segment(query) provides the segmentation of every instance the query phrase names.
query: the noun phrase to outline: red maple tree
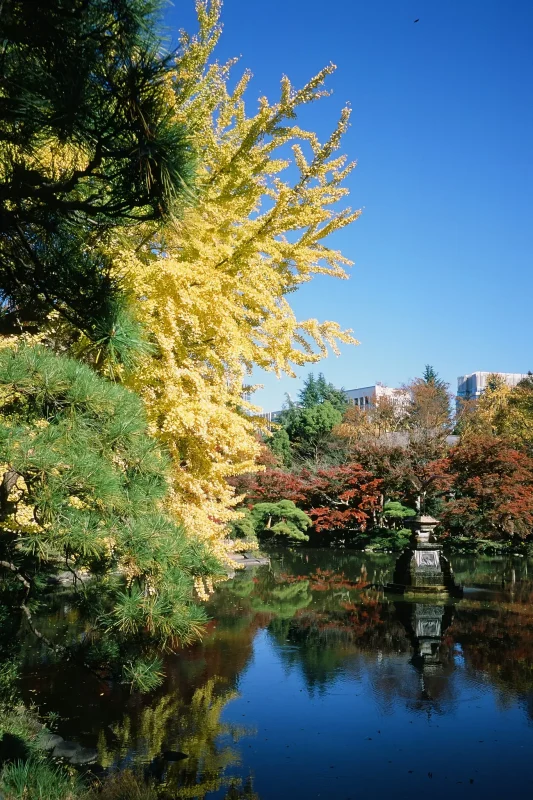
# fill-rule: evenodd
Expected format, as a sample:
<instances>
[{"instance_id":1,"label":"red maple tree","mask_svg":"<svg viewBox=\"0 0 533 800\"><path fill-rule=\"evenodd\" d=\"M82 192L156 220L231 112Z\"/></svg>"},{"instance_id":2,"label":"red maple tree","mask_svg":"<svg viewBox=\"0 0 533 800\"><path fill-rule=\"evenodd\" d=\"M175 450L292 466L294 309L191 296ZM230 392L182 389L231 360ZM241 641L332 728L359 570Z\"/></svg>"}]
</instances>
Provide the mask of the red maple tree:
<instances>
[{"instance_id":1,"label":"red maple tree","mask_svg":"<svg viewBox=\"0 0 533 800\"><path fill-rule=\"evenodd\" d=\"M356 462L345 465L321 469L314 473L304 469L300 476L304 484L305 498L301 507L310 515L317 532L345 532L365 530L370 520L374 521L381 502L381 482Z\"/></svg>"},{"instance_id":2,"label":"red maple tree","mask_svg":"<svg viewBox=\"0 0 533 800\"><path fill-rule=\"evenodd\" d=\"M237 494L245 495L247 505L252 505L261 502L278 502L282 500L291 500L298 505L305 499L304 485L300 476L282 469L267 469L263 472L242 474L231 479L231 484L235 487Z\"/></svg>"},{"instance_id":3,"label":"red maple tree","mask_svg":"<svg viewBox=\"0 0 533 800\"><path fill-rule=\"evenodd\" d=\"M533 459L516 449L503 438L482 435L468 437L450 451L448 458L443 460L452 479L451 494L445 505L441 520L449 532L494 539L513 537L526 538L533 531Z\"/></svg>"},{"instance_id":4,"label":"red maple tree","mask_svg":"<svg viewBox=\"0 0 533 800\"><path fill-rule=\"evenodd\" d=\"M314 471L305 468L296 474L279 469L268 469L264 472L239 476L232 481L238 493L245 495L245 505L251 505L260 502L278 502L284 499L291 500L311 517L317 532L324 532L365 530L370 520L375 523L375 516L381 504L381 480L376 478L358 463L351 463L344 465L321 469Z\"/></svg>"}]
</instances>

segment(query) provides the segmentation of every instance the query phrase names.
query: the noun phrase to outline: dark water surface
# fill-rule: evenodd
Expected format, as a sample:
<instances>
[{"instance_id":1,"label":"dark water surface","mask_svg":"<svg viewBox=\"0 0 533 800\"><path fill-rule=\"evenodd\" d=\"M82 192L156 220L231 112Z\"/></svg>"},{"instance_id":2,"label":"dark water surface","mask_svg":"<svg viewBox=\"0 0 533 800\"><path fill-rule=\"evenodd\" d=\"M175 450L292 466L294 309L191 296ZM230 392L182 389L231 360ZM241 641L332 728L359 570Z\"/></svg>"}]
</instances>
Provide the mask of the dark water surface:
<instances>
[{"instance_id":1,"label":"dark water surface","mask_svg":"<svg viewBox=\"0 0 533 800\"><path fill-rule=\"evenodd\" d=\"M63 737L96 749L102 767L138 765L166 783L167 798L258 798L262 800L328 798L343 800L371 797L406 798L427 793L432 798L533 797L533 564L523 559L451 558L455 574L466 589L464 598L453 603L410 603L362 587L369 582L384 583L391 578L395 557L304 549L273 557L271 566L246 570L220 586L208 607L213 620L203 642L166 659L167 679L162 690L142 698L75 669L47 664L45 654L28 649L24 687L25 699L59 715L57 730ZM53 625L75 627L75 613L65 606ZM190 757L175 763L160 757L163 752L181 750Z\"/></svg>"}]
</instances>

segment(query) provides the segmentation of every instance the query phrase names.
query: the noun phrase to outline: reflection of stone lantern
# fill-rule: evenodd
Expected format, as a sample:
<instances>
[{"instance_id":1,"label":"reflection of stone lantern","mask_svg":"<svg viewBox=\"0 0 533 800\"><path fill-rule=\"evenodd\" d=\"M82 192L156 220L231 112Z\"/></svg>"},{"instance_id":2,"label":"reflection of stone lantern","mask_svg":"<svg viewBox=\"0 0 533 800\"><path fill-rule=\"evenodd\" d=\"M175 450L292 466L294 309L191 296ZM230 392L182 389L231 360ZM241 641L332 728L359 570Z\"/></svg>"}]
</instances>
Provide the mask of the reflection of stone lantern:
<instances>
[{"instance_id":1,"label":"reflection of stone lantern","mask_svg":"<svg viewBox=\"0 0 533 800\"><path fill-rule=\"evenodd\" d=\"M453 620L454 606L448 602L443 603L436 599L432 600L428 599L423 602L395 602L396 615L405 628L413 647L413 655L410 662L419 674L419 694L415 701L419 707L429 708L443 698L447 683L447 677L453 669L453 659L449 659L449 648L443 652L443 635Z\"/></svg>"},{"instance_id":2,"label":"reflection of stone lantern","mask_svg":"<svg viewBox=\"0 0 533 800\"><path fill-rule=\"evenodd\" d=\"M409 546L398 559L394 572L393 583L385 587L391 591L408 595L426 594L437 595L461 595L462 591L454 582L452 571L449 561L442 555L442 546L434 541L434 530L439 521L430 516L419 514L407 522L413 531Z\"/></svg>"},{"instance_id":3,"label":"reflection of stone lantern","mask_svg":"<svg viewBox=\"0 0 533 800\"><path fill-rule=\"evenodd\" d=\"M444 630L447 625L443 625L443 619L445 610L444 606L415 603L412 615L412 626L414 635L415 653L412 661L419 660L424 667L436 666L440 664L439 651Z\"/></svg>"}]
</instances>

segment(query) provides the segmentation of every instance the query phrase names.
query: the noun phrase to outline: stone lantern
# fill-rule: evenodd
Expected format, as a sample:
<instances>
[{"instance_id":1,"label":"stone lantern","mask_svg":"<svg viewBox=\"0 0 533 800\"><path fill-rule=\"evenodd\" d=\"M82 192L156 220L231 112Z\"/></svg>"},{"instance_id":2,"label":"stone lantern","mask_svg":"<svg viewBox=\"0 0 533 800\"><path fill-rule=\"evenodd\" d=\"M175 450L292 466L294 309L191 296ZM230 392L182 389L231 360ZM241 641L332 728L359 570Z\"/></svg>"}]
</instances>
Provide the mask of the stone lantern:
<instances>
[{"instance_id":1,"label":"stone lantern","mask_svg":"<svg viewBox=\"0 0 533 800\"><path fill-rule=\"evenodd\" d=\"M396 564L392 583L386 587L389 591L409 595L462 595L462 590L455 583L449 560L442 554L442 546L435 541L434 530L439 521L428 515L419 514L407 522L413 531L409 545L399 558Z\"/></svg>"},{"instance_id":2,"label":"stone lantern","mask_svg":"<svg viewBox=\"0 0 533 800\"><path fill-rule=\"evenodd\" d=\"M435 527L439 524L439 521L429 515L421 514L423 515L418 514L417 516L407 521L413 529L415 535L419 543L427 543L435 540L433 535Z\"/></svg>"}]
</instances>

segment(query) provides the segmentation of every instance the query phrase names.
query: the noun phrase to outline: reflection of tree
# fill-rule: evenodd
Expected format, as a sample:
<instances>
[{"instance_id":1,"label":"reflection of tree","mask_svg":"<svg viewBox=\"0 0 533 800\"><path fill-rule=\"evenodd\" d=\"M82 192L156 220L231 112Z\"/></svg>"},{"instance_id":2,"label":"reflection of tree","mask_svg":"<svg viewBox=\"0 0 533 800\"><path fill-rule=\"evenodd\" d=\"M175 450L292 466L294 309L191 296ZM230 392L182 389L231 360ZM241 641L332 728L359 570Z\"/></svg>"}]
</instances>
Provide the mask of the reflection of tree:
<instances>
[{"instance_id":1,"label":"reflection of tree","mask_svg":"<svg viewBox=\"0 0 533 800\"><path fill-rule=\"evenodd\" d=\"M234 580L221 584L207 607L212 620L204 641L165 659L166 683L157 694L147 698L131 695L119 686L99 683L94 675L83 683L85 708L92 715L88 721L71 708L73 694L80 687L64 668L40 667L38 685L33 665L30 687L39 689L39 699L47 699L47 710L58 710L62 715L77 714L59 725L59 734L76 740L79 730L101 731L98 746L104 765L140 764L167 784L168 792L164 799L203 797L219 790L229 800L257 800L250 782L236 786L233 775L239 774L239 738L245 731L224 721L224 710L235 695L239 677L250 662L256 632L265 628L286 668L300 670L309 692L320 692L337 679L340 672L352 677L368 676L376 701L385 713L399 703L412 710L429 714L445 714L457 702L454 653L457 644L461 645L467 668L483 671L505 699L533 698L533 582L527 578L527 565L522 561L454 558L454 570L499 601L488 604L466 599L458 602L450 625L450 611L419 603L392 603L379 591L366 587L378 570L386 573L395 560L361 554L302 551L283 554L283 563L239 572ZM50 632L58 624L66 626L74 638L77 623L69 608L62 608L62 617L47 622ZM159 757L168 749L186 752L189 758L172 764ZM96 743L87 738L80 743L92 747ZM96 706L103 690L107 697Z\"/></svg>"},{"instance_id":2,"label":"reflection of tree","mask_svg":"<svg viewBox=\"0 0 533 800\"><path fill-rule=\"evenodd\" d=\"M307 607L312 600L312 597L309 591L309 581L301 581L301 582L276 585L252 599L251 603L251 607L254 611L261 612L267 612L274 615L277 619L290 619L301 609Z\"/></svg>"},{"instance_id":3,"label":"reflection of tree","mask_svg":"<svg viewBox=\"0 0 533 800\"><path fill-rule=\"evenodd\" d=\"M478 670L489 676L492 684L498 688L502 700L508 701L517 697L525 699L529 709L532 705L533 687L533 600L533 576L528 575L528 559L496 558L479 557L475 560L457 557L452 560L456 576L462 570L470 585L483 591L483 600L465 599L458 604L454 621L448 633L461 646L467 668Z\"/></svg>"},{"instance_id":4,"label":"reflection of tree","mask_svg":"<svg viewBox=\"0 0 533 800\"><path fill-rule=\"evenodd\" d=\"M254 623L258 619L266 625L274 617L291 618L299 610L306 607L313 599L309 591L309 581L303 577L292 580L292 576L287 579L278 573L261 567L260 570L246 570L245 574L239 573L230 584L221 584L217 594L213 599L210 610L217 620L219 625L233 629L237 628L249 631L250 626L257 627ZM235 598L239 599L239 613L235 614Z\"/></svg>"},{"instance_id":5,"label":"reflection of tree","mask_svg":"<svg viewBox=\"0 0 533 800\"><path fill-rule=\"evenodd\" d=\"M239 726L224 723L221 718L224 707L238 695L222 681L213 678L197 688L188 702L176 692L162 696L150 705L135 711L128 711L108 729L101 731L98 743L99 761L104 767L124 768L130 764L133 757L136 762L144 764L149 776L164 782L166 796L185 798L202 798L224 786L230 786L232 780L225 775L228 768L239 764L239 754L230 742L237 742L242 735L250 732ZM161 755L166 751L180 751L186 753L189 758L173 762L165 760Z\"/></svg>"},{"instance_id":6,"label":"reflection of tree","mask_svg":"<svg viewBox=\"0 0 533 800\"><path fill-rule=\"evenodd\" d=\"M458 605L456 615L450 633L461 646L467 667L475 669L485 673L502 694L502 698L526 697L533 692L533 590L530 583L529 587L522 586L519 599L501 601L490 605L477 601L463 601Z\"/></svg>"},{"instance_id":7,"label":"reflection of tree","mask_svg":"<svg viewBox=\"0 0 533 800\"><path fill-rule=\"evenodd\" d=\"M246 780L242 786L243 787L235 785L231 787L225 797L225 800L260 800L259 795L254 791L252 779L250 778Z\"/></svg>"},{"instance_id":8,"label":"reflection of tree","mask_svg":"<svg viewBox=\"0 0 533 800\"><path fill-rule=\"evenodd\" d=\"M454 668L452 656L453 642L444 634L450 622L451 611L443 607L440 615L437 610L418 604L408 603L394 605L386 602L379 593L368 591L355 593L349 601L338 598L335 605L332 601L335 597L334 587L344 583L342 575L322 575L330 584L329 597L320 590L320 600L288 620L273 619L268 629L279 647L279 655L287 665L300 668L310 691L322 690L337 677L339 669L359 673L363 664L376 691L376 696L386 709L401 697L408 708L444 714L454 701L454 687L450 678ZM427 624L434 625L433 633L427 631ZM292 644L292 648L284 647L286 641Z\"/></svg>"},{"instance_id":9,"label":"reflection of tree","mask_svg":"<svg viewBox=\"0 0 533 800\"><path fill-rule=\"evenodd\" d=\"M528 575L528 560L504 557L493 557L479 556L475 559L452 555L450 559L456 580L461 584L467 583L470 587L474 587L511 592L518 590L532 591L533 586L533 576Z\"/></svg>"},{"instance_id":10,"label":"reflection of tree","mask_svg":"<svg viewBox=\"0 0 533 800\"><path fill-rule=\"evenodd\" d=\"M311 633L312 628L321 624L317 614L311 612L301 620L274 620L269 627L269 631L273 639L278 645L278 652L280 657L287 666L297 667L301 670L309 691L324 689L333 678L338 668L354 650L353 644L339 631L328 630L327 642L322 636L314 637ZM288 640L294 647L287 649L284 645Z\"/></svg>"},{"instance_id":11,"label":"reflection of tree","mask_svg":"<svg viewBox=\"0 0 533 800\"><path fill-rule=\"evenodd\" d=\"M134 767L165 788L162 797L201 798L224 787L228 789L228 798L254 798L253 788L249 782L245 784L227 771L239 764L240 756L236 744L242 735L252 732L223 721L222 714L229 702L238 696L234 686L251 653L252 626L247 629L215 628L206 643L201 643L165 660L167 677L164 687L153 696L132 695L120 685L102 681L76 664L63 664L60 670L48 660L49 652L29 647L24 654L30 671L22 683L29 698L38 700L43 709L57 711L59 715L58 733L93 748L96 743L101 766L115 770ZM42 619L42 629L66 628L73 641L84 631L66 605L56 616ZM176 761L162 757L167 750L185 752L189 758ZM36 672L35 667L42 660L40 667ZM71 701L75 692L76 704Z\"/></svg>"},{"instance_id":12,"label":"reflection of tree","mask_svg":"<svg viewBox=\"0 0 533 800\"><path fill-rule=\"evenodd\" d=\"M309 689L323 688L334 678L339 667L350 657L361 651L379 636L378 630L383 626L382 612L383 608L379 598L375 593L348 592L347 598L344 592L335 597L335 592L330 588L329 593L319 590L319 600L315 599L313 606L298 612L293 618L284 620L274 619L269 626L270 633L279 646L279 654L286 664L300 667ZM345 582L342 576L328 574L327 579L331 586L339 586ZM286 640L296 647L289 649L283 646Z\"/></svg>"},{"instance_id":13,"label":"reflection of tree","mask_svg":"<svg viewBox=\"0 0 533 800\"><path fill-rule=\"evenodd\" d=\"M280 564L274 562L272 567L237 575L232 585L221 586L213 602L212 612L217 619L219 628L227 622L230 630L236 625L235 598L239 600L238 629L250 631L260 618L263 628L266 624L273 640L279 647L279 654L287 665L300 666L309 688L325 686L346 659L360 652L369 652L376 647L386 650L398 648L398 640L406 636L399 624L392 619L388 606L383 604L380 594L364 590L377 575L389 574L392 559L372 558L368 569L366 557L360 554L301 551L284 552ZM296 646L290 649L284 646L287 641ZM325 570L324 562L333 567Z\"/></svg>"},{"instance_id":14,"label":"reflection of tree","mask_svg":"<svg viewBox=\"0 0 533 800\"><path fill-rule=\"evenodd\" d=\"M306 577L318 570L326 568L336 573L344 573L349 580L357 581L363 568L366 572L369 582L382 585L392 580L395 559L386 554L373 554L369 556L361 551L308 549L302 548L284 552L280 554L280 567L274 566L279 572Z\"/></svg>"}]
</instances>

